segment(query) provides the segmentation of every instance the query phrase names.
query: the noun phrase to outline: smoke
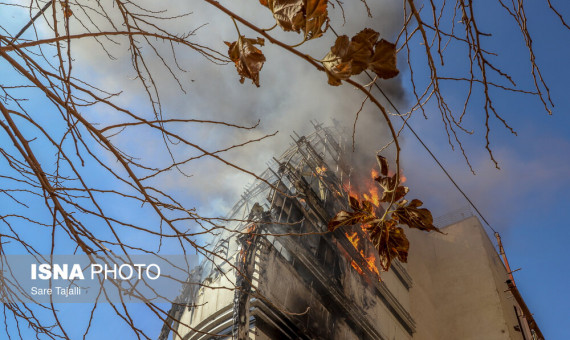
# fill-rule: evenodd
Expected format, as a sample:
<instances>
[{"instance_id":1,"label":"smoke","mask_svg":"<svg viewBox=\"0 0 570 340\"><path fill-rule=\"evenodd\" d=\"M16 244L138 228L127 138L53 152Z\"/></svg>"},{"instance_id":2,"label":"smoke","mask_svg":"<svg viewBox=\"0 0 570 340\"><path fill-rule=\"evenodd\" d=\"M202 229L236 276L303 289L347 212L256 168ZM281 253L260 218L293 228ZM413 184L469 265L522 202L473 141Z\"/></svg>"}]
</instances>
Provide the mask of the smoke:
<instances>
[{"instance_id":1,"label":"smoke","mask_svg":"<svg viewBox=\"0 0 570 340\"><path fill-rule=\"evenodd\" d=\"M276 136L219 154L226 160L255 173L263 172L268 161L287 149L292 140L293 131L300 135L310 133L312 129L311 120L329 124L333 118L351 134L356 114L365 96L349 86L332 87L328 85L326 75L295 55L269 43L261 48L267 59L260 76L261 88L256 88L247 78L243 85L238 82L239 77L233 64L217 65L186 49L177 47L177 63L188 72L173 70L187 92L182 94L178 84L163 66L161 59L149 57L152 62L149 66L160 89L164 115L168 118L189 118L222 121L244 125L253 125L260 121L259 127L253 130L242 130L203 124L186 127L178 132L208 150L214 151L279 131ZM174 171L157 178L165 188L188 196L189 201L198 206L200 213L208 215L224 215L231 207L252 177L212 158L204 158L182 167L189 178ZM75 59L90 65L91 69L75 70L106 88L126 92L122 99L125 105L141 110L149 110L140 103L145 93L138 87L126 48L116 47L109 50L119 60L111 64L96 43L81 40L73 48ZM344 4L345 23L338 3L334 8L329 4L330 24L336 33L351 36L368 27L378 30L383 38L393 40L401 28L403 15L401 7L395 1L376 1L369 4L373 18L369 18L362 2ZM237 35L232 19L208 4L175 1L167 8L176 8L178 12L192 11L191 15L182 19L162 22L170 31L185 32L200 27L195 33L195 42L224 52L227 48L222 41L236 41ZM374 152L390 141L390 135L379 110L367 101L359 115L355 136L355 168L362 168L366 174L375 161ZM160 136L147 137L125 134L114 141L128 146L128 150L139 156L160 159L167 157L155 143L161 143ZM254 1L247 5L229 4L232 10L262 27L271 27L275 23L269 10ZM330 29L324 37L305 43L300 50L318 59L326 55L336 38ZM382 87L396 103L405 100L400 76L394 80L381 82ZM296 44L302 39L297 33L285 33L276 28L269 33L287 43ZM254 38L258 35L239 24L241 34ZM362 83L368 83L367 77L357 79ZM188 156L179 154L174 147L176 157ZM153 8L158 5L148 2ZM176 14L169 10L168 15ZM107 121L115 118L105 117Z\"/></svg>"}]
</instances>

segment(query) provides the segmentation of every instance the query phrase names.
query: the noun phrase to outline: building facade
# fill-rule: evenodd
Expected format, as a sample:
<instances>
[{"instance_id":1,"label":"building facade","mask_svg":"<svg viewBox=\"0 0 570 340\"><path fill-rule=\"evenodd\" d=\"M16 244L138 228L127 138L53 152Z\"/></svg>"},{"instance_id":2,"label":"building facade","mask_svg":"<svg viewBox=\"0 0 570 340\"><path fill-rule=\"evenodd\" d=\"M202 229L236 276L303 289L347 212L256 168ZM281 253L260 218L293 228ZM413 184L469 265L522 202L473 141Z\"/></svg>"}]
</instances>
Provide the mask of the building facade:
<instances>
[{"instance_id":1,"label":"building facade","mask_svg":"<svg viewBox=\"0 0 570 340\"><path fill-rule=\"evenodd\" d=\"M249 187L229 215L227 229L212 242L213 253L193 275L170 311L170 318L163 328L159 338L182 340L231 339L310 339L337 340L366 339L407 340L411 339L434 340L481 339L528 340L540 338L524 316L523 307L507 282L508 275L499 255L476 217L464 212L439 225L445 234L425 233L415 230L406 230L411 245L408 263L393 262L390 271L380 273L376 252L360 226L340 228L331 233L326 232L329 219L341 209L347 209L347 192L352 186L350 155L338 129L314 124L315 131L311 135L293 138L294 144L280 157L274 159L258 181Z\"/></svg>"}]
</instances>

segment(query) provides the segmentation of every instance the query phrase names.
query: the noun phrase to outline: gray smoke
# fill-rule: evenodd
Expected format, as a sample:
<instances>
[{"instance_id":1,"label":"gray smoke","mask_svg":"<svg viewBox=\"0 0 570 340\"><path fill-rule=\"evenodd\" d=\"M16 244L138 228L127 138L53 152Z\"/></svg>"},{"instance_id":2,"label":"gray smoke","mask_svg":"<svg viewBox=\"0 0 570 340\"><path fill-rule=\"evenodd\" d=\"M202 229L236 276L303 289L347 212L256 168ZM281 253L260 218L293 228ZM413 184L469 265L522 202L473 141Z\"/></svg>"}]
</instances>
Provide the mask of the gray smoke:
<instances>
[{"instance_id":1,"label":"gray smoke","mask_svg":"<svg viewBox=\"0 0 570 340\"><path fill-rule=\"evenodd\" d=\"M211 152L279 131L274 137L220 154L225 159L255 173L261 172L272 157L281 153L290 145L293 132L303 135L312 131L311 120L330 124L334 118L351 134L356 113L365 96L347 85L336 87L328 86L326 75L303 60L270 43L261 48L267 59L260 76L261 88L256 88L247 78L243 85L238 82L239 77L233 64L217 66L186 48L177 48L177 61L187 72L175 71L188 94L182 93L176 83L157 58L151 59L155 78L161 90L161 97L165 116L169 118L181 117L222 121L244 125L252 125L261 120L260 126L254 130L239 130L217 126L195 125L178 131ZM210 158L198 160L183 170L193 176L189 178L173 172L159 178L166 189L185 193L192 204L198 205L203 214L223 215L236 200L246 184L254 179L250 176ZM97 77L95 81L103 87L126 92L123 104L141 110L138 104L143 93L131 68L129 81L124 75L129 66L128 51L116 47L112 52L119 60L113 63L103 62L106 57L94 42L82 41L74 47L75 59L86 61L98 71L95 76L91 69L84 72L85 77ZM401 27L403 13L398 2L391 1L376 1L369 4L374 18L368 18L363 2L344 3L345 24L338 4L335 9L329 4L331 25L337 33L351 36L368 27L378 30L383 38L393 40ZM208 4L176 1L176 10L168 13L192 11L192 16L165 23L174 32L185 32L207 24L196 31L195 42L225 52L227 48L222 41L235 41L238 35L230 18ZM390 141L389 133L379 111L368 101L360 114L356 129L355 151L367 169L374 165L374 152ZM139 156L165 159L166 155L154 144L162 142L159 135L149 139L134 135L125 135L114 140L132 146L133 152ZM245 6L235 3L229 5L232 10L262 27L271 27L274 23L271 12L255 0ZM306 43L298 49L318 59L326 55L336 38L330 30L324 37ZM394 80L381 82L383 88L398 104L405 99L400 76ZM288 43L297 44L302 37L295 33L284 33L277 28L269 33ZM254 38L257 34L240 25L241 34ZM368 78L360 77L359 82L367 84ZM133 146L133 138L140 140ZM180 158L189 156L177 154Z\"/></svg>"}]
</instances>

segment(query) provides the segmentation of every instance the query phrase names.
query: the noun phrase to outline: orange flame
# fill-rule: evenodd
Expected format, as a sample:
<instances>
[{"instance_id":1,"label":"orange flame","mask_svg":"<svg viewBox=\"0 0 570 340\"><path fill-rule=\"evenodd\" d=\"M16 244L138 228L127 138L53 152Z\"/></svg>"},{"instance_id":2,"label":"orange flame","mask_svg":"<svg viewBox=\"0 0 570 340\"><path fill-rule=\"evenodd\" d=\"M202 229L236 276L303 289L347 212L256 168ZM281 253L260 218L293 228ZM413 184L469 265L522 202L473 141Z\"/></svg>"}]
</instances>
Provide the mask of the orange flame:
<instances>
[{"instance_id":1,"label":"orange flame","mask_svg":"<svg viewBox=\"0 0 570 340\"><path fill-rule=\"evenodd\" d=\"M354 198L360 199L360 195L355 191L353 187L349 182L345 182L343 185L344 190L348 195L349 196L356 197Z\"/></svg>"},{"instance_id":2,"label":"orange flame","mask_svg":"<svg viewBox=\"0 0 570 340\"><path fill-rule=\"evenodd\" d=\"M327 170L328 169L324 166L320 167L318 167L315 169L318 175L320 176L324 175L324 174Z\"/></svg>"},{"instance_id":3,"label":"orange flame","mask_svg":"<svg viewBox=\"0 0 570 340\"><path fill-rule=\"evenodd\" d=\"M356 192L350 182L345 182L343 186L348 195L357 198L359 201L363 199L371 202L375 207L380 207L380 203L379 188L375 180L379 175L379 172L373 168L370 172L370 178L372 179L365 182L367 192L361 193ZM376 265L377 259L374 254L366 255L364 250L360 249L364 247L359 246L360 239L356 231L351 233L346 232L345 234L347 238L353 246L359 253L366 263L366 266L370 272L375 273L380 281L380 271ZM363 275L363 269L353 260L351 260L351 265L359 274ZM402 174L400 178L401 183L405 183L406 179ZM361 225L362 230L367 234L366 225Z\"/></svg>"},{"instance_id":4,"label":"orange flame","mask_svg":"<svg viewBox=\"0 0 570 340\"><path fill-rule=\"evenodd\" d=\"M379 207L380 205L380 201L378 195L378 189L374 187L373 187L369 189L369 193L364 193L363 196L364 199L371 202L374 206Z\"/></svg>"},{"instance_id":5,"label":"orange flame","mask_svg":"<svg viewBox=\"0 0 570 340\"><path fill-rule=\"evenodd\" d=\"M358 264L353 260L351 261L351 265L360 275L364 275L364 273Z\"/></svg>"},{"instance_id":6,"label":"orange flame","mask_svg":"<svg viewBox=\"0 0 570 340\"><path fill-rule=\"evenodd\" d=\"M372 179L373 180L367 183L367 187L368 193L363 193L363 195L362 195L364 199L370 201L374 206L379 207L380 205L380 200L378 191L378 187L374 181L375 178L378 177L378 173L375 169L371 169L370 175Z\"/></svg>"},{"instance_id":7,"label":"orange flame","mask_svg":"<svg viewBox=\"0 0 570 340\"><path fill-rule=\"evenodd\" d=\"M374 178L378 177L379 174L377 170L373 168L372 170L371 168L371 175L372 179L376 179Z\"/></svg>"},{"instance_id":8,"label":"orange flame","mask_svg":"<svg viewBox=\"0 0 570 340\"><path fill-rule=\"evenodd\" d=\"M354 232L350 234L348 233L344 233L353 246L360 254L365 261L369 270L374 273L380 278L380 274L378 269L376 265L376 258L374 255L366 256L364 250L360 249L359 245L360 239L357 233L358 232ZM356 269L362 276L363 274L362 270L353 259L351 262L352 267Z\"/></svg>"},{"instance_id":9,"label":"orange flame","mask_svg":"<svg viewBox=\"0 0 570 340\"><path fill-rule=\"evenodd\" d=\"M376 265L376 257L373 255L367 257L366 258L361 250L361 254L367 263L367 266L370 271L375 273L378 277L379 279L380 275L379 271Z\"/></svg>"},{"instance_id":10,"label":"orange flame","mask_svg":"<svg viewBox=\"0 0 570 340\"><path fill-rule=\"evenodd\" d=\"M352 236L347 233L345 233L347 237L347 238L351 243L355 249L358 249L359 239L357 232L353 232Z\"/></svg>"}]
</instances>

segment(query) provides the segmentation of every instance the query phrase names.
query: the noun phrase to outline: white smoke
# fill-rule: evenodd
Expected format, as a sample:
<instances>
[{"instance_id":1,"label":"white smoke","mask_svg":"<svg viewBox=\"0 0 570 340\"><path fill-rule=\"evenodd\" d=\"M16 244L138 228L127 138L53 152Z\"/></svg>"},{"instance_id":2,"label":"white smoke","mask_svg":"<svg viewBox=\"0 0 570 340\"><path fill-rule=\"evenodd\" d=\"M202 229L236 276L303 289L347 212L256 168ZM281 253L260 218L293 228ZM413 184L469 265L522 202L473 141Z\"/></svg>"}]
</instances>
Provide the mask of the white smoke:
<instances>
[{"instance_id":1,"label":"white smoke","mask_svg":"<svg viewBox=\"0 0 570 340\"><path fill-rule=\"evenodd\" d=\"M168 52L168 44L162 51L187 93L181 91L178 84L147 47L143 50L148 57L147 62L159 87L165 118L189 118L222 121L244 125L253 125L259 120L261 125L254 130L239 130L225 127L197 124L175 130L208 151L214 151L279 131L274 137L220 154L225 159L255 173L262 172L269 160L286 149L292 141L290 137L294 131L301 135L312 132L311 119L330 125L332 117L351 132L355 116L365 96L349 86L332 87L328 85L326 75L298 57L268 42L262 49L267 59L260 76L261 88L256 88L247 78L243 85L238 82L239 77L233 64L215 65L187 48L177 46L177 63L188 72L178 71ZM204 215L224 215L243 190L253 178L212 158L203 158L181 168L189 178L174 170L157 178L165 189L186 197L186 201L198 206ZM96 86L113 91L125 91L118 103L140 112L149 111L149 106L143 103L145 95L130 64L130 57L125 38L117 37L112 39L123 44L119 47L103 40L108 50L117 60L111 62L96 42L91 39L77 40L72 46L75 75L92 81ZM236 41L237 35L232 19L207 3L178 1L160 2L143 1L141 5L154 9L169 8L164 17L192 11L190 16L159 23L168 30L182 34L200 27L195 33L194 42L224 52L228 49L223 41ZM395 1L376 1L369 4L373 18L368 18L362 2L344 4L345 23L339 5L329 7L332 28L339 34L353 35L367 27L375 29L386 39L393 39L401 27L403 13L400 4ZM391 140L379 111L367 101L356 125L356 151L374 160L374 151ZM160 145L162 137L158 135L149 136L127 133L113 139L127 151L143 159L168 160L168 156ZM230 9L261 27L273 27L274 20L269 10L255 1L245 4L237 2L226 4ZM324 57L337 38L330 29L323 37L306 43L298 49L318 59ZM403 100L401 82L397 79L381 84L396 100ZM302 36L291 32L285 33L276 28L269 33L288 43L297 44ZM113 122L118 118L94 109L91 113L99 122ZM259 35L239 24L241 34L254 38ZM177 160L189 157L177 148L172 147ZM110 23L94 18L101 29L110 28ZM80 31L84 29L78 25L74 28ZM369 82L364 76L361 83Z\"/></svg>"}]
</instances>

